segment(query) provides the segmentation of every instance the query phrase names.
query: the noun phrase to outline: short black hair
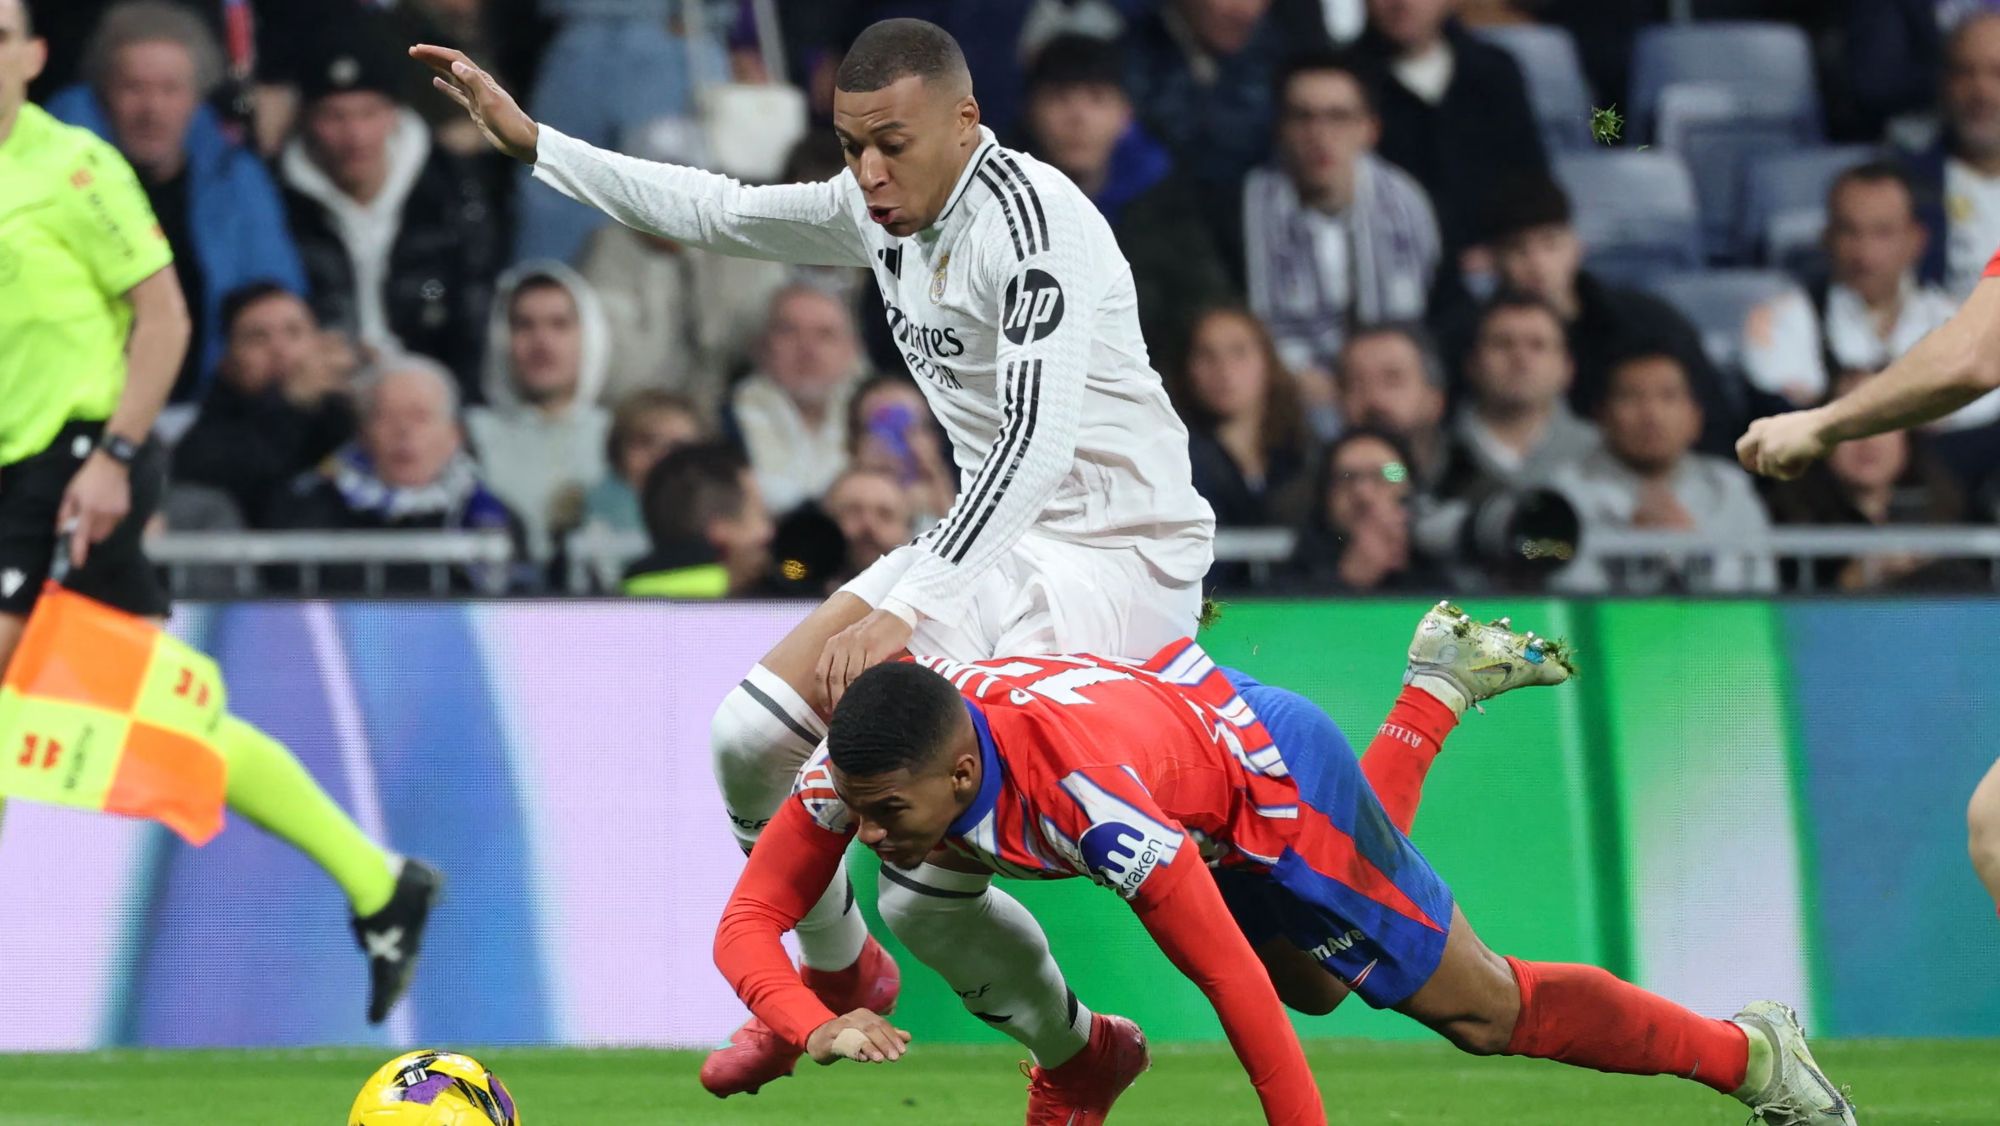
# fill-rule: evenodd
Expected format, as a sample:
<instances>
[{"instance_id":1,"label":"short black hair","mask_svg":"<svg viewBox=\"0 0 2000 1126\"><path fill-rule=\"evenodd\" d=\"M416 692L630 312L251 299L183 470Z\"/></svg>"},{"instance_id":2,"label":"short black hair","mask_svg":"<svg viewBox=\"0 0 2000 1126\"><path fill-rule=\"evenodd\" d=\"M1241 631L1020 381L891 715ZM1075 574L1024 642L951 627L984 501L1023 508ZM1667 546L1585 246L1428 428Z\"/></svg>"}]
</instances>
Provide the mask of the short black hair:
<instances>
[{"instance_id":1,"label":"short black hair","mask_svg":"<svg viewBox=\"0 0 2000 1126\"><path fill-rule=\"evenodd\" d=\"M1051 38L1036 54L1026 74L1026 89L1029 97L1079 87L1111 87L1125 93L1125 67L1122 49L1116 41L1080 34L1068 33Z\"/></svg>"},{"instance_id":2,"label":"short black hair","mask_svg":"<svg viewBox=\"0 0 2000 1126\"><path fill-rule=\"evenodd\" d=\"M1331 48L1317 48L1299 52L1287 58L1275 72L1272 85L1273 105L1282 112L1292 81L1304 74L1331 72L1347 75L1358 86L1365 107L1371 115L1379 111L1379 67L1349 51Z\"/></svg>"},{"instance_id":3,"label":"short black hair","mask_svg":"<svg viewBox=\"0 0 2000 1126\"><path fill-rule=\"evenodd\" d=\"M840 63L835 76L836 89L851 92L870 92L880 90L903 78L914 75L927 82L962 79L969 84L969 71L961 47L949 32L932 22L909 18L896 18L873 23L858 36Z\"/></svg>"},{"instance_id":4,"label":"short black hair","mask_svg":"<svg viewBox=\"0 0 2000 1126\"><path fill-rule=\"evenodd\" d=\"M894 661L866 670L848 686L829 723L827 742L831 763L844 774L870 778L902 769L919 770L948 743L965 713L962 698L945 677L914 662Z\"/></svg>"},{"instance_id":5,"label":"short black hair","mask_svg":"<svg viewBox=\"0 0 2000 1126\"><path fill-rule=\"evenodd\" d=\"M1887 159L1873 159L1855 165L1840 172L1829 187L1826 206L1830 212L1835 198L1844 187L1856 184L1868 185L1895 184L1903 189L1913 217L1917 214L1918 187L1908 168L1900 162Z\"/></svg>"},{"instance_id":6,"label":"short black hair","mask_svg":"<svg viewBox=\"0 0 2000 1126\"><path fill-rule=\"evenodd\" d=\"M280 297L302 300L288 288L272 279L259 279L239 286L230 290L220 299L218 311L219 322L225 339L232 333L239 318L251 308L267 300Z\"/></svg>"},{"instance_id":7,"label":"short black hair","mask_svg":"<svg viewBox=\"0 0 2000 1126\"><path fill-rule=\"evenodd\" d=\"M1632 345L1616 354L1606 366L1602 388L1595 406L1600 412L1615 389L1622 372L1640 364L1661 361L1669 362L1680 374L1687 394L1700 407L1693 375L1683 357L1664 347L1653 345L1643 341L1635 341Z\"/></svg>"},{"instance_id":8,"label":"short black hair","mask_svg":"<svg viewBox=\"0 0 2000 1126\"><path fill-rule=\"evenodd\" d=\"M1503 290L1492 298L1479 311L1475 336L1483 335L1489 322L1502 313L1528 311L1537 311L1547 315L1555 325L1559 335L1564 335L1566 344L1566 324L1559 311L1551 304L1539 296L1517 290Z\"/></svg>"},{"instance_id":9,"label":"short black hair","mask_svg":"<svg viewBox=\"0 0 2000 1126\"><path fill-rule=\"evenodd\" d=\"M1530 173L1513 177L1503 182L1495 192L1487 211L1486 234L1489 241L1500 241L1543 227L1572 225L1574 213L1569 195L1554 178L1544 173Z\"/></svg>"},{"instance_id":10,"label":"short black hair","mask_svg":"<svg viewBox=\"0 0 2000 1126\"><path fill-rule=\"evenodd\" d=\"M710 520L731 518L742 512L748 498L744 477L749 467L743 452L725 441L693 443L670 452L647 473L641 502L642 516L652 545L656 550L704 538Z\"/></svg>"}]
</instances>

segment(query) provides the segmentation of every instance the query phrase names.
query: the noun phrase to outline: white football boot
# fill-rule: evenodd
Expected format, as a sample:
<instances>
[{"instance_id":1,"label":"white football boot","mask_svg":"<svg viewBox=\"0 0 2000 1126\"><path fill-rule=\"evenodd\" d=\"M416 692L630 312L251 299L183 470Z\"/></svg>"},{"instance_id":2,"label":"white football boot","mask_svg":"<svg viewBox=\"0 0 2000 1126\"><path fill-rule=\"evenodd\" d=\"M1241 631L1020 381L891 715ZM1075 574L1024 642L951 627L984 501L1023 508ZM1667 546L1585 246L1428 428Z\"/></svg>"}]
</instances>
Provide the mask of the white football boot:
<instances>
[{"instance_id":1,"label":"white football boot","mask_svg":"<svg viewBox=\"0 0 2000 1126\"><path fill-rule=\"evenodd\" d=\"M1776 1001L1756 1001L1747 1006L1733 1019L1750 1036L1762 1036L1771 1046L1772 1069L1770 1079L1758 1089L1743 1088L1735 1096L1752 1109L1752 1122L1762 1122L1768 1126L1857 1126L1852 1103L1846 1091L1835 1086L1818 1066L1807 1045L1805 1033L1794 1010Z\"/></svg>"},{"instance_id":2,"label":"white football boot","mask_svg":"<svg viewBox=\"0 0 2000 1126\"><path fill-rule=\"evenodd\" d=\"M1404 684L1423 688L1461 714L1468 708L1518 687L1561 684L1576 672L1571 654L1564 643L1513 631L1509 617L1480 624L1451 602L1440 602L1424 615L1409 649Z\"/></svg>"}]
</instances>

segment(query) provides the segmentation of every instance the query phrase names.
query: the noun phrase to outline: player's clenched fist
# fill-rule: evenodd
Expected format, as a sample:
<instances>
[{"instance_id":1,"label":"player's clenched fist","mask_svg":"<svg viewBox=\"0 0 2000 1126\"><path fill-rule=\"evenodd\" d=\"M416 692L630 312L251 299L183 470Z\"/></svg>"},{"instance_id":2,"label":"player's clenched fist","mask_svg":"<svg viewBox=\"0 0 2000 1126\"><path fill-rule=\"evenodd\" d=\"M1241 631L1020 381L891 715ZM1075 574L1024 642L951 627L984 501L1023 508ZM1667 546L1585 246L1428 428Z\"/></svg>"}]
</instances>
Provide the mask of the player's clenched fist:
<instances>
[{"instance_id":1,"label":"player's clenched fist","mask_svg":"<svg viewBox=\"0 0 2000 1126\"><path fill-rule=\"evenodd\" d=\"M864 1062L893 1062L903 1055L912 1037L910 1033L896 1028L881 1016L867 1009L858 1009L819 1026L811 1033L806 1044L807 1053L819 1064L826 1065L843 1058Z\"/></svg>"},{"instance_id":2,"label":"player's clenched fist","mask_svg":"<svg viewBox=\"0 0 2000 1126\"><path fill-rule=\"evenodd\" d=\"M536 161L538 126L493 78L458 50L421 43L409 49L410 56L437 71L432 84L462 107L494 147L512 158L531 164Z\"/></svg>"},{"instance_id":3,"label":"player's clenched fist","mask_svg":"<svg viewBox=\"0 0 2000 1126\"><path fill-rule=\"evenodd\" d=\"M1740 463L1751 472L1784 480L1796 479L1812 463L1828 453L1829 444L1824 436L1820 413L1816 410L1802 410L1755 420L1737 444L1736 450Z\"/></svg>"}]
</instances>

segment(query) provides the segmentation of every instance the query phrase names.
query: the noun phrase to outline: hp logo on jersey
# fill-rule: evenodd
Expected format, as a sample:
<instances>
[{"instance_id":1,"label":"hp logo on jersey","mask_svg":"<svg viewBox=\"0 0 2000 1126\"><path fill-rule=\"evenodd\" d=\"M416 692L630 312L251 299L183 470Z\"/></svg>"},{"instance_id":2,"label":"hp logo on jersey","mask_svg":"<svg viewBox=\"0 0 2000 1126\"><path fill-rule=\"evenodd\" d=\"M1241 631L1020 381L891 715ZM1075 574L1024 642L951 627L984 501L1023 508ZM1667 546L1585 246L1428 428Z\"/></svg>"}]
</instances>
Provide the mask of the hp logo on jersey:
<instances>
[{"instance_id":1,"label":"hp logo on jersey","mask_svg":"<svg viewBox=\"0 0 2000 1126\"><path fill-rule=\"evenodd\" d=\"M1065 298L1058 283L1048 272L1031 267L1022 275L1010 281L1004 293L1003 308L1007 310L1003 331L1007 339L1017 346L1046 338L1059 326L1065 310Z\"/></svg>"}]
</instances>

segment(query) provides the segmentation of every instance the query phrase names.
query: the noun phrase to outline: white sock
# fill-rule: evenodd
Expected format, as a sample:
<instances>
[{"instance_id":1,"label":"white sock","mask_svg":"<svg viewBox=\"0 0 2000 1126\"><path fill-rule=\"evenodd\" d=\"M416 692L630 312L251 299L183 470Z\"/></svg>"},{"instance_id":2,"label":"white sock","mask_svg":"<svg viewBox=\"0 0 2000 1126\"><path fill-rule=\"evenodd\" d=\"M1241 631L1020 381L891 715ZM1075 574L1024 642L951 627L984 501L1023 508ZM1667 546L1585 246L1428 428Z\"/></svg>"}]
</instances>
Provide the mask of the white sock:
<instances>
[{"instance_id":1,"label":"white sock","mask_svg":"<svg viewBox=\"0 0 2000 1126\"><path fill-rule=\"evenodd\" d=\"M969 1012L1028 1048L1042 1067L1053 1068L1074 1057L1088 1042L1092 1015L1067 987L1038 922L1016 899L990 886L991 876L956 872L926 863L911 871L882 867L879 904L885 922L914 955L947 980Z\"/></svg>"},{"instance_id":2,"label":"white sock","mask_svg":"<svg viewBox=\"0 0 2000 1126\"><path fill-rule=\"evenodd\" d=\"M802 962L809 968L831 971L843 970L855 964L868 937L865 921L856 906L844 859L834 879L818 901L795 927Z\"/></svg>"},{"instance_id":3,"label":"white sock","mask_svg":"<svg viewBox=\"0 0 2000 1126\"><path fill-rule=\"evenodd\" d=\"M725 698L711 722L712 764L734 835L746 852L790 793L799 770L825 736L825 723L791 686L760 663ZM816 969L839 970L854 964L868 936L860 911L852 909L844 862L832 885L796 928L803 962Z\"/></svg>"}]
</instances>

